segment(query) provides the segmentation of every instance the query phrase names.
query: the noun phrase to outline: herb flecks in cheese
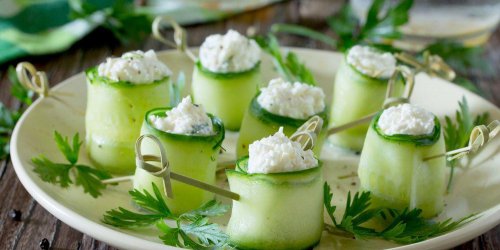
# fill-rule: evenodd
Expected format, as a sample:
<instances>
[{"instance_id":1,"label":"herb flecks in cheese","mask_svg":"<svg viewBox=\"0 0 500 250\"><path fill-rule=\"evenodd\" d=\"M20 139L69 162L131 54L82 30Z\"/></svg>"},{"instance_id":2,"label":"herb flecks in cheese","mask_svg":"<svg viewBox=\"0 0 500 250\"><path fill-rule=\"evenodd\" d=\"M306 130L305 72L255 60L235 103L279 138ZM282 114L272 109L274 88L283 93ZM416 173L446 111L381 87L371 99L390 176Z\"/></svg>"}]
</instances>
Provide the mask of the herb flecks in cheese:
<instances>
[{"instance_id":1,"label":"herb flecks in cheese","mask_svg":"<svg viewBox=\"0 0 500 250\"><path fill-rule=\"evenodd\" d=\"M244 36L233 30L229 30L225 35L216 34L207 37L201 46L199 54L202 66L210 71L218 73L243 72L252 69L260 60L261 49L255 41Z\"/></svg>"},{"instance_id":2,"label":"herb flecks in cheese","mask_svg":"<svg viewBox=\"0 0 500 250\"><path fill-rule=\"evenodd\" d=\"M435 125L434 120L435 116L430 112L420 107L409 104L400 104L400 105L389 108L383 111L378 121L378 126L382 132L386 135L404 134L407 135L424 135L432 133Z\"/></svg>"},{"instance_id":3,"label":"herb flecks in cheese","mask_svg":"<svg viewBox=\"0 0 500 250\"><path fill-rule=\"evenodd\" d=\"M356 45L349 50L347 56L347 63L354 67L359 71L364 74L371 77L387 79L393 74L396 68L396 60L394 56L390 53L386 52L382 52L368 46L364 46Z\"/></svg>"},{"instance_id":4,"label":"herb flecks in cheese","mask_svg":"<svg viewBox=\"0 0 500 250\"><path fill-rule=\"evenodd\" d=\"M158 60L157 56L153 50L146 51L148 52L136 51L128 52L117 58L107 58L105 62L101 63L98 67L98 76L105 77L113 81L127 81L136 84L149 84L157 80L159 80L171 74L170 69L165 64Z\"/></svg>"},{"instance_id":5,"label":"herb flecks in cheese","mask_svg":"<svg viewBox=\"0 0 500 250\"><path fill-rule=\"evenodd\" d=\"M271 173L290 172L303 170L315 167L318 165L318 161L314 156L313 152L309 149L304 151L300 143L291 140L284 135L282 127L273 135L254 142L249 147L248 173Z\"/></svg>"},{"instance_id":6,"label":"herb flecks in cheese","mask_svg":"<svg viewBox=\"0 0 500 250\"><path fill-rule=\"evenodd\" d=\"M213 126L210 117L206 113L202 106L192 103L191 97L187 96L181 101L178 106L166 112L166 117L155 116L153 115L149 117L150 121L154 127L160 130L171 133L193 135L208 135L213 134Z\"/></svg>"},{"instance_id":7,"label":"herb flecks in cheese","mask_svg":"<svg viewBox=\"0 0 500 250\"><path fill-rule=\"evenodd\" d=\"M298 119L306 119L313 115L317 114L325 109L325 95L322 89L318 87L297 82L293 83L287 82L280 78L270 80L269 86L261 89L261 93L257 98L258 103L266 110L271 113L282 116Z\"/></svg>"}]
</instances>

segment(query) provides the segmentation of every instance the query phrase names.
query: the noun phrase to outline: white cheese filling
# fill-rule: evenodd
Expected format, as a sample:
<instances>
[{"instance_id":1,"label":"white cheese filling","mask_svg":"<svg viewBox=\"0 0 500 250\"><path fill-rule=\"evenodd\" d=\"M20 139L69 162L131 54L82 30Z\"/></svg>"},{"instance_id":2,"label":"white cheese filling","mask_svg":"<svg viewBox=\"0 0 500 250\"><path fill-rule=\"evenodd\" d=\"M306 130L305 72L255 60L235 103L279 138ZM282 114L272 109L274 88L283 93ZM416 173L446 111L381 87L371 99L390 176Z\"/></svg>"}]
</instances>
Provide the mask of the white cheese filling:
<instances>
[{"instance_id":1,"label":"white cheese filling","mask_svg":"<svg viewBox=\"0 0 500 250\"><path fill-rule=\"evenodd\" d=\"M409 135L424 135L432 133L435 125L434 119L435 117L432 113L420 107L408 104L400 104L400 105L389 108L383 111L378 121L378 126L382 132L386 135L404 134Z\"/></svg>"},{"instance_id":2,"label":"white cheese filling","mask_svg":"<svg viewBox=\"0 0 500 250\"><path fill-rule=\"evenodd\" d=\"M178 106L166 112L166 117L161 117L153 115L149 117L150 121L155 128L166 132L179 134L198 135L208 135L213 134L213 127L211 119L206 113L203 107L192 103L190 96L186 96L178 105Z\"/></svg>"},{"instance_id":3,"label":"white cheese filling","mask_svg":"<svg viewBox=\"0 0 500 250\"><path fill-rule=\"evenodd\" d=\"M255 66L260 60L261 49L255 41L244 36L233 30L230 30L224 35L217 34L208 36L200 47L199 55L202 66L210 71L219 73L240 72L249 70Z\"/></svg>"},{"instance_id":4,"label":"white cheese filling","mask_svg":"<svg viewBox=\"0 0 500 250\"><path fill-rule=\"evenodd\" d=\"M136 51L128 52L117 58L107 58L105 62L101 63L98 67L98 76L105 77L114 81L127 81L136 84L148 84L172 74L170 70L165 64L158 60L157 56L153 50L146 51L148 52Z\"/></svg>"},{"instance_id":5,"label":"white cheese filling","mask_svg":"<svg viewBox=\"0 0 500 250\"><path fill-rule=\"evenodd\" d=\"M386 52L382 53L368 46L364 46L356 45L350 49L347 55L347 63L354 67L362 73L371 77L378 78L389 78L394 72L396 68L396 60L394 56L390 53Z\"/></svg>"},{"instance_id":6,"label":"white cheese filling","mask_svg":"<svg viewBox=\"0 0 500 250\"><path fill-rule=\"evenodd\" d=\"M306 119L313 115L317 114L325 109L325 95L322 89L318 87L297 82L293 83L287 82L280 78L278 78L270 81L269 85L261 89L261 93L257 98L258 103L266 110L271 113L282 116L298 119Z\"/></svg>"},{"instance_id":7,"label":"white cheese filling","mask_svg":"<svg viewBox=\"0 0 500 250\"><path fill-rule=\"evenodd\" d=\"M310 149L305 151L302 148L300 143L292 141L284 135L282 127L273 135L254 142L249 146L249 150L248 173L269 173L290 172L308 169L318 166L318 161Z\"/></svg>"}]
</instances>

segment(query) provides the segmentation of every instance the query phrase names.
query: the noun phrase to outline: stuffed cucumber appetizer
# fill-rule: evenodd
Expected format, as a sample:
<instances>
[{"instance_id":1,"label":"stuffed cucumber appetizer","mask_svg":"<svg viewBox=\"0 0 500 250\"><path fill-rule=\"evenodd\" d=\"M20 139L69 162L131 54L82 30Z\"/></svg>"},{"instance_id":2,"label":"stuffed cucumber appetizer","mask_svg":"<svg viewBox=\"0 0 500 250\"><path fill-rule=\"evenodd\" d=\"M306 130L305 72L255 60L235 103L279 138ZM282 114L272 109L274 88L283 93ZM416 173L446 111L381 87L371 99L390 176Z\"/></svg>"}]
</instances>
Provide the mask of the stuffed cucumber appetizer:
<instances>
[{"instance_id":1,"label":"stuffed cucumber appetizer","mask_svg":"<svg viewBox=\"0 0 500 250\"><path fill-rule=\"evenodd\" d=\"M200 48L199 60L195 65L193 74L192 85L192 92L195 102L203 105L207 111L221 118L224 123L226 128L230 130L239 130L244 114L253 96L257 93L258 85L261 81L260 64L260 48L254 40L249 39L233 30L229 30L224 36L219 34L208 36Z\"/></svg>"},{"instance_id":2,"label":"stuffed cucumber appetizer","mask_svg":"<svg viewBox=\"0 0 500 250\"><path fill-rule=\"evenodd\" d=\"M109 58L97 67L86 70L87 84L86 137L86 147L93 164L116 174L132 174L135 168L134 149L135 142L140 133L143 118L145 113L152 108L169 105L169 81L170 71L168 67L157 59L155 52L151 50L146 52L139 51L129 52L117 58Z\"/></svg>"},{"instance_id":3,"label":"stuffed cucumber appetizer","mask_svg":"<svg viewBox=\"0 0 500 250\"><path fill-rule=\"evenodd\" d=\"M396 58L390 53L384 53L373 48L359 45L351 48L346 54L337 72L335 80L331 110L330 121L330 126L339 126L358 119L378 111L382 108L385 98L388 80L394 72L396 68ZM331 143L357 151L362 149L365 136L369 126L367 123L335 134L330 137ZM402 94L404 87L403 81L396 83L393 94L398 96Z\"/></svg>"},{"instance_id":4,"label":"stuffed cucumber appetizer","mask_svg":"<svg viewBox=\"0 0 500 250\"><path fill-rule=\"evenodd\" d=\"M445 145L439 121L433 114L419 107L408 104L403 104L383 110L373 120L368 131L364 147L361 156L358 172L361 188L372 193L372 204L404 209L405 207L422 209L422 215L427 218L435 216L443 210L443 197L445 186L445 179L446 163L444 157L424 161L423 158L445 152Z\"/></svg>"},{"instance_id":5,"label":"stuffed cucumber appetizer","mask_svg":"<svg viewBox=\"0 0 500 250\"><path fill-rule=\"evenodd\" d=\"M190 97L186 97L176 108L159 108L151 110L145 116L141 134L152 134L160 140L165 149L171 171L190 177L209 184L215 185L217 160L220 148L225 134L224 127L220 119L206 113L202 106L193 104ZM173 199L165 197L168 206L174 214L180 214L197 208L214 198L213 194L198 188L176 181L172 181ZM140 168L136 168L133 184L135 189L152 191L152 181L158 186L163 186L163 179L154 176ZM142 153L158 155L159 153L156 145L151 141L145 140L142 145Z\"/></svg>"},{"instance_id":6,"label":"stuffed cucumber appetizer","mask_svg":"<svg viewBox=\"0 0 500 250\"><path fill-rule=\"evenodd\" d=\"M261 90L252 100L250 105L244 117L237 144L237 157L240 158L247 155L249 146L252 142L271 135L282 126L285 135L290 136L305 122L312 116L317 115L327 121L327 113L324 99L325 97L323 90L318 87L297 82L293 83L287 82L280 78L270 80L269 85ZM314 153L319 156L325 136L326 128L323 133L319 135L318 142L314 149ZM326 121L322 126L327 127Z\"/></svg>"},{"instance_id":7,"label":"stuffed cucumber appetizer","mask_svg":"<svg viewBox=\"0 0 500 250\"><path fill-rule=\"evenodd\" d=\"M240 194L240 200L233 202L231 217L227 227L227 233L230 238L230 243L240 249L306 249L311 248L319 242L323 227L323 184L322 171L316 158L311 150L304 151L299 143L291 141L280 128L278 132L271 136L250 144L250 156L239 160L235 170L226 170L231 191Z\"/></svg>"}]
</instances>

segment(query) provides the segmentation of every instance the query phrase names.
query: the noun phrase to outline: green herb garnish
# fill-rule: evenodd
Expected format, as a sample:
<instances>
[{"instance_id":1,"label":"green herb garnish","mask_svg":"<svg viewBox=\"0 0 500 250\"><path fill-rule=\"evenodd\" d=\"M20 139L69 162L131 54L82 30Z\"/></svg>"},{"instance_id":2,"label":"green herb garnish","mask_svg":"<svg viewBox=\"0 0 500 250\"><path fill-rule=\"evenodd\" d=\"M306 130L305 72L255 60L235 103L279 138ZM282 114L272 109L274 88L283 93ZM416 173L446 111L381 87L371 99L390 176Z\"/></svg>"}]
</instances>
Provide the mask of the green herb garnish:
<instances>
[{"instance_id":1,"label":"green herb garnish","mask_svg":"<svg viewBox=\"0 0 500 250\"><path fill-rule=\"evenodd\" d=\"M168 207L157 186L152 182L153 194L145 190L141 192L135 189L129 192L134 202L148 213L139 213L131 211L121 207L107 211L103 217L103 222L110 225L121 228L136 228L154 225L163 233L159 238L167 245L196 249L204 249L216 247L223 247L227 242L228 236L215 224L209 222L209 217L215 217L220 216L227 212L228 206L214 200L207 202L199 208L177 216L173 214ZM175 221L175 226L170 226L165 223L166 218Z\"/></svg>"},{"instance_id":2,"label":"green herb garnish","mask_svg":"<svg viewBox=\"0 0 500 250\"><path fill-rule=\"evenodd\" d=\"M331 38L323 34L308 28L296 25L282 24L276 24L270 29L274 32L281 32L294 34L308 37L325 43L340 51L344 51L357 44L368 44L375 46L386 43L386 39L396 39L401 37L401 33L397 29L407 23L409 18L409 11L413 4L413 0L401 0L396 4L383 10L386 0L374 0L369 9L365 23L361 23L354 13L350 4L345 4L338 14L328 18L327 22L331 30L336 34L337 39Z\"/></svg>"},{"instance_id":3,"label":"green herb garnish","mask_svg":"<svg viewBox=\"0 0 500 250\"><path fill-rule=\"evenodd\" d=\"M266 37L258 36L254 38L261 48L265 51L272 56L274 66L280 75L288 81L293 82L299 82L308 84L312 85L316 85L316 82L312 73L305 65L306 64L301 63L297 55L292 52L288 52L284 58L283 58L278 41L275 36L270 34Z\"/></svg>"},{"instance_id":4,"label":"green herb garnish","mask_svg":"<svg viewBox=\"0 0 500 250\"><path fill-rule=\"evenodd\" d=\"M64 137L56 131L54 133L54 139L59 149L69 163L55 163L48 159L43 155L32 158L32 162L35 166L34 171L43 181L58 185L64 188L68 187L73 183L77 186L82 186L84 190L84 193L88 193L95 198L101 195L101 191L106 188L106 185L101 182L101 180L111 178L112 176L104 170L96 169L85 165L77 164L78 160L79 152L82 143L79 139L79 135L77 132L73 138L72 143L69 142L68 137Z\"/></svg>"},{"instance_id":5,"label":"green herb garnish","mask_svg":"<svg viewBox=\"0 0 500 250\"><path fill-rule=\"evenodd\" d=\"M8 77L11 83L11 90L10 88L11 95L21 102L21 105L18 105L17 108L11 109L7 108L4 103L0 102L0 160L5 159L10 153L10 149L9 145L11 136L15 126L21 115L24 111L23 106L28 106L32 104L33 91L28 90L22 86L17 77L16 70L11 65L8 69Z\"/></svg>"},{"instance_id":6,"label":"green herb garnish","mask_svg":"<svg viewBox=\"0 0 500 250\"><path fill-rule=\"evenodd\" d=\"M185 81L186 83L184 71L183 73L182 70L178 75L177 80L175 83L171 83L169 86L170 102L170 107L175 107L181 102L182 98L182 92L185 86Z\"/></svg>"},{"instance_id":7,"label":"green herb garnish","mask_svg":"<svg viewBox=\"0 0 500 250\"><path fill-rule=\"evenodd\" d=\"M450 151L464 147L468 145L471 132L475 126L485 124L489 121L489 113L485 112L475 117L471 114L467 101L464 96L460 102L459 100L459 110L456 111L455 124L450 116L445 116L444 137L446 147L446 151ZM454 177L454 169L457 164L456 160L451 161L447 161L448 165L450 168L450 173L447 186L447 191L450 191L453 177Z\"/></svg>"},{"instance_id":8,"label":"green herb garnish","mask_svg":"<svg viewBox=\"0 0 500 250\"><path fill-rule=\"evenodd\" d=\"M324 188L324 204L328 214L334 225L329 231L337 234L359 238L364 238L371 237L380 238L398 243L406 244L418 242L440 235L453 230L474 219L474 214L455 221L450 219L440 222L434 222L424 219L421 215L422 210L418 209L414 209L410 210L407 208L402 211L390 208L380 207L370 208L371 201L370 192L357 192L352 198L350 192L348 194L345 211L340 222L335 219L334 214L336 207L330 204L333 197L330 186L325 181ZM377 229L366 226L364 226L366 222L372 222L375 220L385 220L388 224L382 229Z\"/></svg>"},{"instance_id":9,"label":"green herb garnish","mask_svg":"<svg viewBox=\"0 0 500 250\"><path fill-rule=\"evenodd\" d=\"M91 16L97 12L101 12L105 19L99 23L101 26L111 31L117 39L124 43L136 42L146 38L147 35L151 33L152 16L138 11L132 0L102 1L69 0L70 10L70 17L73 19L80 19L80 18L92 20Z\"/></svg>"}]
</instances>

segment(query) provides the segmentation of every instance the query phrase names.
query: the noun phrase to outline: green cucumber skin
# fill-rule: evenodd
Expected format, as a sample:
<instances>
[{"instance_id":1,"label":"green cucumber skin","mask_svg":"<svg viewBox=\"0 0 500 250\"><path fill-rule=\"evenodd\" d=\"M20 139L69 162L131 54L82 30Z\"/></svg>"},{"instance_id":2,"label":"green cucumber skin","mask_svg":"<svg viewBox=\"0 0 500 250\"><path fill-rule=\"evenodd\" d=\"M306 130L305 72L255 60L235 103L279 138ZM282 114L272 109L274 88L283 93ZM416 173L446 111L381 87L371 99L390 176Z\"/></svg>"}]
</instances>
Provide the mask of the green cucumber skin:
<instances>
[{"instance_id":1,"label":"green cucumber skin","mask_svg":"<svg viewBox=\"0 0 500 250\"><path fill-rule=\"evenodd\" d=\"M141 130L141 134L152 134L159 138L166 151L166 154L170 164L170 170L176 173L190 177L209 184L215 185L216 179L216 172L219 147L214 148L214 143L209 141L183 140L175 137L165 136L144 123ZM167 198L165 193L164 197L170 210L177 215L184 213L197 208L214 198L214 194L192 186L173 180L172 181L173 199ZM133 184L134 188L140 190L144 189L152 193L152 181L159 187L163 187L163 182L161 178L153 176L142 169L136 168ZM159 155L159 151L156 145L151 140L145 139L142 145L142 154L148 154Z\"/></svg>"},{"instance_id":2,"label":"green cucumber skin","mask_svg":"<svg viewBox=\"0 0 500 250\"><path fill-rule=\"evenodd\" d=\"M377 133L373 126L370 126L360 160L358 171L361 189L372 192L372 205L376 206L380 205L402 209L406 207L412 208L419 208L423 210L422 215L427 218L434 217L442 211L443 207L443 198L445 186L446 161L444 157L426 161L421 160L425 157L438 154L445 152L445 145L442 133L437 141L432 145L417 145L412 142L408 142L396 141L384 138Z\"/></svg>"},{"instance_id":3,"label":"green cucumber skin","mask_svg":"<svg viewBox=\"0 0 500 250\"><path fill-rule=\"evenodd\" d=\"M306 249L317 244L320 240L323 228L323 195L322 188L323 182L321 166L311 171L302 171L295 176L286 174L282 176L265 175L261 174L249 175L235 171L226 171L231 191L238 193L240 197L240 201L233 201L232 213L227 229L231 244L243 249Z\"/></svg>"},{"instance_id":4,"label":"green cucumber skin","mask_svg":"<svg viewBox=\"0 0 500 250\"><path fill-rule=\"evenodd\" d=\"M362 74L346 63L344 58L340 65L336 75L334 87L330 118L330 126L334 127L342 125L378 111L381 109L384 102L387 88L387 80L370 78ZM331 136L330 141L334 144L357 151L362 149L369 124L364 124L342 131ZM403 82L398 82L395 87L393 93L394 96L400 96L404 90L404 86Z\"/></svg>"},{"instance_id":5,"label":"green cucumber skin","mask_svg":"<svg viewBox=\"0 0 500 250\"><path fill-rule=\"evenodd\" d=\"M149 110L156 107L165 106L169 104L169 87L170 81L168 77L163 80L152 84L145 84L125 86L108 84L100 82L99 78L93 78L87 81L87 90L86 131L86 143L87 151L92 162L96 166L115 174L132 174L135 168L135 155L134 148L135 142L139 135L144 114Z\"/></svg>"},{"instance_id":6,"label":"green cucumber skin","mask_svg":"<svg viewBox=\"0 0 500 250\"><path fill-rule=\"evenodd\" d=\"M258 118L248 109L244 116L241 128L237 142L237 146L236 150L238 159L248 155L248 149L249 145L255 141L272 135L278 131L280 127L283 127L283 131L286 136L291 136L298 128L298 127L286 124L277 123L273 122L265 122ZM318 138L317 143L314 148L313 151L316 156L319 157L321 152L324 141L326 137L326 129L323 129Z\"/></svg>"},{"instance_id":7,"label":"green cucumber skin","mask_svg":"<svg viewBox=\"0 0 500 250\"><path fill-rule=\"evenodd\" d=\"M244 72L240 75L236 75L227 78L221 77L217 78L200 70L196 64L193 71L192 90L192 94L195 102L203 105L206 111L213 114L221 119L227 129L236 131L240 129L244 114L253 96L257 93L258 87L261 81L261 75L260 68L252 69L252 72Z\"/></svg>"}]
</instances>

